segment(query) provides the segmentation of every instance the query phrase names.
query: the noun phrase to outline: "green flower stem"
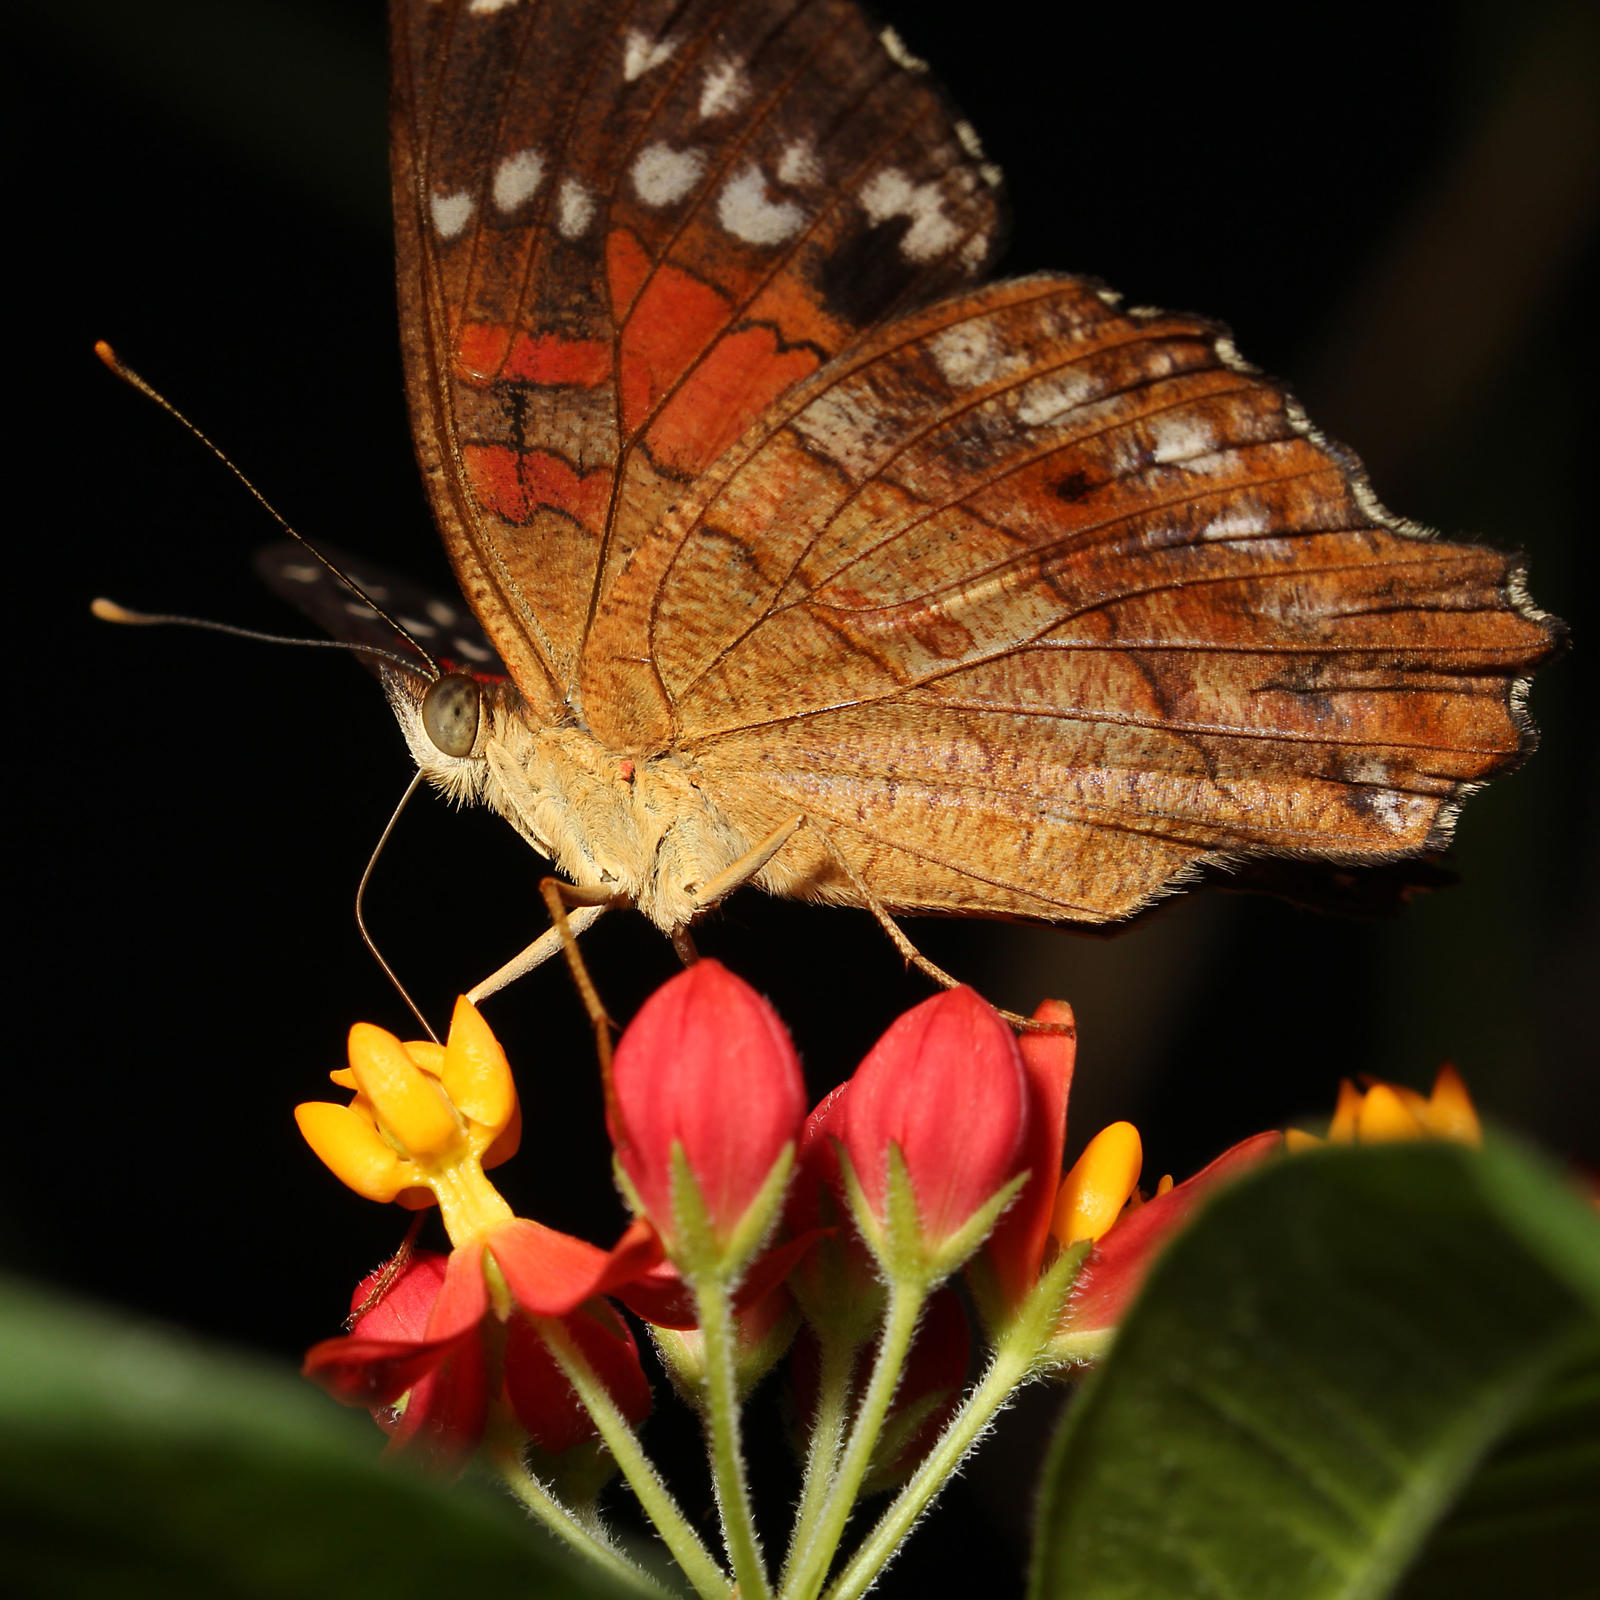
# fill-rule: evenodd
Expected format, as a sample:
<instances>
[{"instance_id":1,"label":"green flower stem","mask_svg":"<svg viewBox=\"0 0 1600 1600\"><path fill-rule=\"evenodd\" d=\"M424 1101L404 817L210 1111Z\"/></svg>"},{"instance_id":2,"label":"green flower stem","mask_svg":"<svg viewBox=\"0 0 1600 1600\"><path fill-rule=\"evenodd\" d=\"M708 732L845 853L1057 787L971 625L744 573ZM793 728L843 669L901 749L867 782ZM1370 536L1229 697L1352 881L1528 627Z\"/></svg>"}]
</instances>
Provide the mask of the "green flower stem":
<instances>
[{"instance_id":1,"label":"green flower stem","mask_svg":"<svg viewBox=\"0 0 1600 1600\"><path fill-rule=\"evenodd\" d=\"M499 1474L514 1495L551 1534L615 1580L642 1595L658 1600L671 1593L613 1546L595 1527L589 1526L569 1508L559 1501L523 1463L519 1449L502 1445L491 1448L489 1453Z\"/></svg>"},{"instance_id":2,"label":"green flower stem","mask_svg":"<svg viewBox=\"0 0 1600 1600\"><path fill-rule=\"evenodd\" d=\"M779 1587L784 1591L788 1587L791 1570L814 1540L817 1522L826 1507L844 1443L857 1346L846 1338L821 1339L817 1408L810 1427L800 1503L791 1536L788 1554Z\"/></svg>"},{"instance_id":3,"label":"green flower stem","mask_svg":"<svg viewBox=\"0 0 1600 1600\"><path fill-rule=\"evenodd\" d=\"M905 1274L890 1280L887 1311L872 1373L845 1450L808 1547L796 1556L794 1573L783 1591L784 1600L811 1600L819 1594L865 1477L896 1390L930 1286L921 1277Z\"/></svg>"},{"instance_id":4,"label":"green flower stem","mask_svg":"<svg viewBox=\"0 0 1600 1600\"><path fill-rule=\"evenodd\" d=\"M713 1479L727 1552L741 1600L767 1600L771 1592L754 1523L742 1451L737 1366L737 1332L729 1286L719 1272L690 1277L703 1341L704 1374L704 1413Z\"/></svg>"},{"instance_id":5,"label":"green flower stem","mask_svg":"<svg viewBox=\"0 0 1600 1600\"><path fill-rule=\"evenodd\" d=\"M1058 1324L1062 1308L1090 1247L1087 1242L1060 1255L1000 1334L990 1367L930 1452L861 1544L826 1594L825 1600L857 1600L876 1580L889 1559L1018 1387L1059 1365L1050 1354L1050 1339Z\"/></svg>"},{"instance_id":6,"label":"green flower stem","mask_svg":"<svg viewBox=\"0 0 1600 1600\"><path fill-rule=\"evenodd\" d=\"M696 1592L706 1600L728 1600L731 1585L675 1502L626 1419L560 1321L552 1319L535 1319L536 1327L598 1429L639 1502Z\"/></svg>"},{"instance_id":7,"label":"green flower stem","mask_svg":"<svg viewBox=\"0 0 1600 1600\"><path fill-rule=\"evenodd\" d=\"M995 1415L1029 1373L1033 1364L1028 1353L1011 1355L1001 1352L927 1457L857 1549L827 1594L824 1600L857 1600L876 1580L894 1552L967 1455L975 1447Z\"/></svg>"}]
</instances>

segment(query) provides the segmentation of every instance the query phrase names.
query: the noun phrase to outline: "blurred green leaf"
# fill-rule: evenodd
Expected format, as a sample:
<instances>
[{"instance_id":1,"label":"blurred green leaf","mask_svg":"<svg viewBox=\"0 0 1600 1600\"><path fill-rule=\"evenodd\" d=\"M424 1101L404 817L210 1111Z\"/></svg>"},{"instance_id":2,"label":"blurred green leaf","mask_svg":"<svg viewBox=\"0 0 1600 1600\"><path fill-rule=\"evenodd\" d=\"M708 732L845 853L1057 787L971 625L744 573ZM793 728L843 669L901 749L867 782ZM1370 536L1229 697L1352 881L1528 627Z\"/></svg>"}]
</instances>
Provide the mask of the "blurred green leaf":
<instances>
[{"instance_id":1,"label":"blurred green leaf","mask_svg":"<svg viewBox=\"0 0 1600 1600\"><path fill-rule=\"evenodd\" d=\"M7 1593L16 1595L215 1596L369 1596L392 1600L474 1593L585 1599L617 1593L544 1538L509 1501L470 1482L450 1487L381 1456L381 1438L366 1417L342 1411L309 1385L279 1369L200 1346L174 1331L82 1308L11 1280L0 1280L0 1567Z\"/></svg>"},{"instance_id":2,"label":"blurred green leaf","mask_svg":"<svg viewBox=\"0 0 1600 1600\"><path fill-rule=\"evenodd\" d=\"M1600 1488L1600 1223L1589 1206L1539 1162L1502 1143L1484 1153L1438 1144L1328 1150L1277 1163L1224 1191L1158 1263L1105 1368L1087 1382L1058 1436L1043 1486L1033 1588L1034 1600L1142 1600L1224 1595L1229 1600L1363 1600L1533 1593L1550 1600L1600 1593L1593 1529Z\"/></svg>"}]
</instances>

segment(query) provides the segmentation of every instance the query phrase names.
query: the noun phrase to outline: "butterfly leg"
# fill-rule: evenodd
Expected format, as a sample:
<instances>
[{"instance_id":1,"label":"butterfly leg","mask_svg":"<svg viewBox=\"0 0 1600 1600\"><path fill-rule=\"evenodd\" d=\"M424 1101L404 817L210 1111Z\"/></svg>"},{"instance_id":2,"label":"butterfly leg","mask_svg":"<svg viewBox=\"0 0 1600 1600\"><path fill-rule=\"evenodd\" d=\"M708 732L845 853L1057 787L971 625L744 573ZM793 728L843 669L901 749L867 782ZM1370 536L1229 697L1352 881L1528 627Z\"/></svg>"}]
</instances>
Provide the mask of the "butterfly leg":
<instances>
[{"instance_id":1,"label":"butterfly leg","mask_svg":"<svg viewBox=\"0 0 1600 1600\"><path fill-rule=\"evenodd\" d=\"M522 951L467 992L467 998L476 1004L510 984L567 946L560 926L553 926L542 933ZM569 937L574 939L596 921L610 905L606 903L578 905L565 920Z\"/></svg>"},{"instance_id":2,"label":"butterfly leg","mask_svg":"<svg viewBox=\"0 0 1600 1600\"><path fill-rule=\"evenodd\" d=\"M920 952L861 876L832 842L824 829L817 827L817 831L829 853L902 958L936 983L947 989L960 986L962 981L946 971ZM998 1013L1014 1027L1024 1031L1060 1032L1058 1025L1044 1024L997 1006Z\"/></svg>"},{"instance_id":3,"label":"butterfly leg","mask_svg":"<svg viewBox=\"0 0 1600 1600\"><path fill-rule=\"evenodd\" d=\"M696 889L694 894L696 914L710 907L754 877L807 820L804 814L797 814L775 828L766 837L705 884Z\"/></svg>"}]
</instances>

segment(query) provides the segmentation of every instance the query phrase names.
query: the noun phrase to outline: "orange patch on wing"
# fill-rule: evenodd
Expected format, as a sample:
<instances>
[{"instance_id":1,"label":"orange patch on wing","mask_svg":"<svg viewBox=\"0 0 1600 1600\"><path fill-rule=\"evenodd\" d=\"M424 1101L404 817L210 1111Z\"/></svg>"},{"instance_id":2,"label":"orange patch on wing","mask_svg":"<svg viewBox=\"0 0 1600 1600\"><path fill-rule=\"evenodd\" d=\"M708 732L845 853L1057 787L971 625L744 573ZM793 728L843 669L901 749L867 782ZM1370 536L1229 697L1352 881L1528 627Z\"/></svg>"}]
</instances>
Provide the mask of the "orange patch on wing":
<instances>
[{"instance_id":1,"label":"orange patch on wing","mask_svg":"<svg viewBox=\"0 0 1600 1600\"><path fill-rule=\"evenodd\" d=\"M736 440L748 424L782 394L817 368L820 358L810 348L779 349L777 334L768 327L750 327L724 337L713 347L667 405L645 437L652 454L664 464L686 472L702 472Z\"/></svg>"},{"instance_id":2,"label":"orange patch on wing","mask_svg":"<svg viewBox=\"0 0 1600 1600\"><path fill-rule=\"evenodd\" d=\"M652 272L649 260L632 234L619 228L607 239L608 277L615 318L623 326L618 373L624 432L631 435L729 320L731 305L717 290L680 268L663 265Z\"/></svg>"},{"instance_id":3,"label":"orange patch on wing","mask_svg":"<svg viewBox=\"0 0 1600 1600\"><path fill-rule=\"evenodd\" d=\"M468 322L458 336L454 361L457 376L469 383L487 383L500 380L519 381L552 386L593 387L611 376L611 349L606 342L594 339L568 340L553 334L532 335L500 325Z\"/></svg>"},{"instance_id":4,"label":"orange patch on wing","mask_svg":"<svg viewBox=\"0 0 1600 1600\"><path fill-rule=\"evenodd\" d=\"M560 457L540 449L522 452L500 445L465 445L462 452L467 477L479 502L488 510L514 524L526 525L537 510L550 508L568 515L595 532L603 528L611 486L611 470L603 466L583 475Z\"/></svg>"}]
</instances>

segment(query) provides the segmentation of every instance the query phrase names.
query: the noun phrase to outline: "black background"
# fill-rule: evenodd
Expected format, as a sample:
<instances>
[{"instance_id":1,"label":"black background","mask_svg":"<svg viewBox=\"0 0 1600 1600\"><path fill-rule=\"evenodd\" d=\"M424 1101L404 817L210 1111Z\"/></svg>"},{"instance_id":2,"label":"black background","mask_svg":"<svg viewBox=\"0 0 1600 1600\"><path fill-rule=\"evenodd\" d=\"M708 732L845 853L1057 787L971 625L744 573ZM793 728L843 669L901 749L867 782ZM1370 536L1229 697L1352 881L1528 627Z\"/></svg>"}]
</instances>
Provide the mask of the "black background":
<instances>
[{"instance_id":1,"label":"black background","mask_svg":"<svg viewBox=\"0 0 1600 1600\"><path fill-rule=\"evenodd\" d=\"M346 661L173 630L118 630L89 620L89 597L300 632L250 577L249 554L273 529L226 473L167 418L106 375L89 351L104 336L222 444L297 527L449 587L411 457L393 322L379 7L283 1L84 4L22 8L13 107L11 375L10 611L26 632L12 665L13 1048L4 1086L7 1174L0 1243L14 1269L284 1357L336 1329L352 1283L397 1243L401 1219L340 1189L297 1140L291 1106L321 1094L352 1019L404 1026L404 1014L356 938L348 905L367 853L408 776L407 756L372 680ZM1368 1071L1424 1087L1442 1058L1458 1061L1484 1109L1572 1161L1600 1161L1596 1050L1593 591L1579 580L1594 521L1582 476L1594 456L1585 278L1599 187L1593 13L1558 5L1415 5L1386 14L992 4L879 7L942 77L1007 173L1016 219L1005 271L1089 270L1141 301L1223 317L1249 359L1290 379L1316 421L1363 454L1386 504L1446 531L1528 551L1534 596L1573 625L1576 648L1541 674L1531 700L1545 743L1527 767L1469 803L1451 863L1464 880L1385 923L1355 923L1218 891L1182 897L1115 940L953 921L912 924L928 952L999 1002L1027 1010L1047 992L1075 1003L1082 1042L1069 1145L1121 1115L1142 1127L1150 1168L1183 1176L1239 1136L1327 1111L1340 1076ZM433 1013L539 930L538 862L500 822L421 801L378 870L369 916L388 955ZM819 1093L845 1075L897 1010L923 996L864 914L785 906L743 892L699 936L779 1005ZM604 1242L620 1228L586 1027L559 962L490 1004L522 1079L528 1133L504 1184L519 1210ZM895 1574L906 1591L954 1550L1021 1566L1030 1460L1057 1401L1034 1390ZM619 1016L677 967L669 946L639 917L614 915L585 940L591 967Z\"/></svg>"}]
</instances>

